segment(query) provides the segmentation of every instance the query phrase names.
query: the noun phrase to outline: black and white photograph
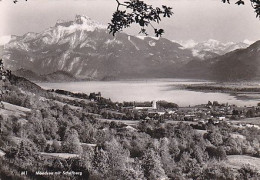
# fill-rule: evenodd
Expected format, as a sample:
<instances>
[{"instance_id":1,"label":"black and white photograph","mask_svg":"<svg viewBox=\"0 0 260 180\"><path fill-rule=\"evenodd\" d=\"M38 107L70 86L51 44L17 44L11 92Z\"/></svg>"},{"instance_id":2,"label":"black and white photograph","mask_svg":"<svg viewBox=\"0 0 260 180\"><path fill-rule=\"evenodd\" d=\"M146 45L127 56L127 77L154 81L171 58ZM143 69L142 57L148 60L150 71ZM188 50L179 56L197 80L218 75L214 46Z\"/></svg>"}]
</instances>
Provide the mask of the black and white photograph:
<instances>
[{"instance_id":1,"label":"black and white photograph","mask_svg":"<svg viewBox=\"0 0 260 180\"><path fill-rule=\"evenodd\" d=\"M260 0L0 0L0 180L260 180Z\"/></svg>"}]
</instances>

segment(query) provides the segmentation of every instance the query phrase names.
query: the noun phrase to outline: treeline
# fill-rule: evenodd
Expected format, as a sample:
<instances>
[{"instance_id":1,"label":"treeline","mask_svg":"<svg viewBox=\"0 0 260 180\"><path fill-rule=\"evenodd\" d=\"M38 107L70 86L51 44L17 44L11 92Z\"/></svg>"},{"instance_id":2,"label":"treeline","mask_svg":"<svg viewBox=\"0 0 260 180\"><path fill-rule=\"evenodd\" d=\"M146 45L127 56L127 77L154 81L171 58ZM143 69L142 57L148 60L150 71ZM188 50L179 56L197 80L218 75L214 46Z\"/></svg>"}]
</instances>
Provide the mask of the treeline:
<instances>
[{"instance_id":1,"label":"treeline","mask_svg":"<svg viewBox=\"0 0 260 180\"><path fill-rule=\"evenodd\" d=\"M244 88L240 87L242 88L234 87L230 87L220 86L208 85L204 84L206 85L185 85L185 89L197 91L211 91L209 92L213 91L216 92L216 91L229 93L244 92L253 92L255 93L260 92L260 88L248 88L242 87Z\"/></svg>"},{"instance_id":2,"label":"treeline","mask_svg":"<svg viewBox=\"0 0 260 180\"><path fill-rule=\"evenodd\" d=\"M64 95L73 97L78 98L85 99L89 99L89 96L87 94L83 93L74 93L69 91L57 89L56 90L52 89L47 91L52 92L54 92L59 94L63 94Z\"/></svg>"}]
</instances>

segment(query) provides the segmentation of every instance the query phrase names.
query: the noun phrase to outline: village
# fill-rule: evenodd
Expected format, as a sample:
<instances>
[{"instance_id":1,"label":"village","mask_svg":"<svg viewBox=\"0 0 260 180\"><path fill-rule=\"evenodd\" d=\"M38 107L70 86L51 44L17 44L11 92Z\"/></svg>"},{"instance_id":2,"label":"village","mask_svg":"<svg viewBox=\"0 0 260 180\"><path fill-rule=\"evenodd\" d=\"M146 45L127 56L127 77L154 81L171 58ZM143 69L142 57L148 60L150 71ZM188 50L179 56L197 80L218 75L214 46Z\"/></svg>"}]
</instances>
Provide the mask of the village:
<instances>
[{"instance_id":1,"label":"village","mask_svg":"<svg viewBox=\"0 0 260 180\"><path fill-rule=\"evenodd\" d=\"M221 121L225 121L229 123L235 123L240 126L243 126L260 128L259 126L260 118L257 121L257 117L260 117L260 106L247 106L241 107L236 105L232 105L227 103L221 104L216 101L208 101L208 103L194 106L184 107L179 107L177 104L165 101L161 101L133 102L125 102L121 103L115 102L115 103L108 99L102 97L100 92L96 93L92 93L87 97L89 101L96 104L99 110L95 113L91 112L88 113L92 116L103 121L108 120L120 120L120 122L129 121L141 121L157 120L169 122L173 121L180 122L192 122L200 124L204 124L210 121L215 123L219 123ZM60 90L56 90L55 92L60 92ZM244 119L244 122L240 121ZM61 91L64 93L65 91Z\"/></svg>"}]
</instances>

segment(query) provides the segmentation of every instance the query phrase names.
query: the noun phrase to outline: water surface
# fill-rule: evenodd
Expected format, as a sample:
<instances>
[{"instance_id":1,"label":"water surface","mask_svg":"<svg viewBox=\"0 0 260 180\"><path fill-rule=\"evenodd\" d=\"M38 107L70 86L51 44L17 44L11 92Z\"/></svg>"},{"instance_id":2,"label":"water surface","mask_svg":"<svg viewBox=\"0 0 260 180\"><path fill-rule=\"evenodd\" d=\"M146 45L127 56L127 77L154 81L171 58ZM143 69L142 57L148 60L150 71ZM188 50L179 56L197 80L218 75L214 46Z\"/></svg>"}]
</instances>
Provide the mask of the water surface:
<instances>
[{"instance_id":1,"label":"water surface","mask_svg":"<svg viewBox=\"0 0 260 180\"><path fill-rule=\"evenodd\" d=\"M255 98L240 98L234 95L219 92L213 93L199 92L191 91L180 88L180 85L198 84L205 83L210 83L212 82L201 81L182 79L151 79L147 80L132 80L110 81L91 81L77 82L55 83L37 83L42 87L48 89L61 89L74 92L80 92L88 94L92 92L101 92L102 96L106 98L109 98L113 101L121 102L126 101L143 101L164 100L178 104L180 106L185 106L203 104L207 103L209 101L217 101L220 103L224 103L235 104L241 106L250 106L255 105L260 101L259 97L254 99Z\"/></svg>"}]
</instances>

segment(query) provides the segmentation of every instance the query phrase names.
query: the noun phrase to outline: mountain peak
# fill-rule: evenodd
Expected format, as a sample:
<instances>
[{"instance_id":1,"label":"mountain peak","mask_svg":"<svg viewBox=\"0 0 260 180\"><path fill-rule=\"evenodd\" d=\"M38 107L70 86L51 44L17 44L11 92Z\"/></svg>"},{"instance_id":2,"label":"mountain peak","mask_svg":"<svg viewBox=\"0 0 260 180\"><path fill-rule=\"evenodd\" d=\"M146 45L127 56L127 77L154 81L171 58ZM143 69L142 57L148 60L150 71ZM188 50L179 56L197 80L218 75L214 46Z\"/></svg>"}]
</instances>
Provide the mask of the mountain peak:
<instances>
[{"instance_id":1,"label":"mountain peak","mask_svg":"<svg viewBox=\"0 0 260 180\"><path fill-rule=\"evenodd\" d=\"M205 46L212 48L213 48L220 46L224 46L222 45L224 44L219 41L214 39L210 39L201 43L202 44Z\"/></svg>"},{"instance_id":2,"label":"mountain peak","mask_svg":"<svg viewBox=\"0 0 260 180\"><path fill-rule=\"evenodd\" d=\"M104 25L91 19L90 17L83 15L76 15L74 21L69 21L59 20L57 21L55 26L58 27L58 26L71 29L77 29L81 30L94 31L96 29L105 29L107 28L106 25Z\"/></svg>"},{"instance_id":3,"label":"mountain peak","mask_svg":"<svg viewBox=\"0 0 260 180\"><path fill-rule=\"evenodd\" d=\"M93 20L91 20L91 18L87 16L83 15L76 15L75 18L74 22L77 24L81 24L88 23L91 21L93 22Z\"/></svg>"},{"instance_id":4,"label":"mountain peak","mask_svg":"<svg viewBox=\"0 0 260 180\"><path fill-rule=\"evenodd\" d=\"M11 39L11 36L9 35L4 36L0 37L0 46L7 44Z\"/></svg>"},{"instance_id":5,"label":"mountain peak","mask_svg":"<svg viewBox=\"0 0 260 180\"><path fill-rule=\"evenodd\" d=\"M211 43L215 43L216 44L221 42L219 41L214 39L210 39L205 42Z\"/></svg>"}]
</instances>

